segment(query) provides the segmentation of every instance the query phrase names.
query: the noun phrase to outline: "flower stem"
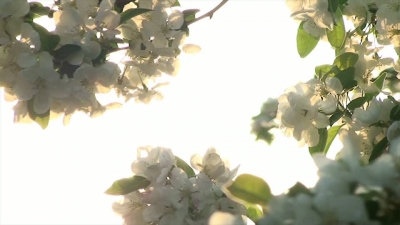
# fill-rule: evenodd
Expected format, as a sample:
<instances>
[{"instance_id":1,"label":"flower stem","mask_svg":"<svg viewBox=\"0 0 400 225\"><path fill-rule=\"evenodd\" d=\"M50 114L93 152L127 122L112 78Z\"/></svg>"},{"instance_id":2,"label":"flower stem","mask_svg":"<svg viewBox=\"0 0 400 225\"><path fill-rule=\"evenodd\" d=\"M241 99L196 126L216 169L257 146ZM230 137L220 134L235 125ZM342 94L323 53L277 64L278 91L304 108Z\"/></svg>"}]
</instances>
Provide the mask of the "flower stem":
<instances>
[{"instance_id":1,"label":"flower stem","mask_svg":"<svg viewBox=\"0 0 400 225\"><path fill-rule=\"evenodd\" d=\"M211 19L214 13L218 11L222 6L228 2L228 0L222 0L217 6L210 11L203 15L194 19L195 20L188 21L187 24L188 26L194 23L207 17L209 17Z\"/></svg>"}]
</instances>

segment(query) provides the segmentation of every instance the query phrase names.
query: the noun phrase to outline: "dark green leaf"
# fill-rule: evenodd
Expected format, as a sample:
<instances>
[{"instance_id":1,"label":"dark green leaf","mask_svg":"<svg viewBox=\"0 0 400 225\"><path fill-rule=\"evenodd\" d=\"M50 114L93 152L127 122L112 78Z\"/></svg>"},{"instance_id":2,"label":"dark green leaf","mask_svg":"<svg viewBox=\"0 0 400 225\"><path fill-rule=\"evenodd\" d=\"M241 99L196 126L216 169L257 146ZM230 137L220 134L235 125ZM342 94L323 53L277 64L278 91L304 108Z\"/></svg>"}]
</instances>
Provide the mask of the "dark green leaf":
<instances>
[{"instance_id":1,"label":"dark green leaf","mask_svg":"<svg viewBox=\"0 0 400 225\"><path fill-rule=\"evenodd\" d=\"M332 31L328 29L326 29L326 32L328 40L332 47L337 48L335 49L340 49L345 40L346 36L345 26L344 23L342 14L340 10L336 10L335 15L335 17L336 25L334 26ZM334 1L338 1L336 0L331 0Z\"/></svg>"},{"instance_id":2,"label":"dark green leaf","mask_svg":"<svg viewBox=\"0 0 400 225\"><path fill-rule=\"evenodd\" d=\"M104 64L109 53L108 51L102 48L100 53L98 57L96 59L92 60L93 65L96 66Z\"/></svg>"},{"instance_id":3,"label":"dark green leaf","mask_svg":"<svg viewBox=\"0 0 400 225\"><path fill-rule=\"evenodd\" d=\"M389 98L391 102L395 104L400 104L400 101L399 103L396 99L395 100L393 96L389 95L388 96L388 100Z\"/></svg>"},{"instance_id":4,"label":"dark green leaf","mask_svg":"<svg viewBox=\"0 0 400 225\"><path fill-rule=\"evenodd\" d=\"M384 150L385 150L389 143L388 139L385 137L376 145L374 147L372 151L371 155L369 159L369 162L371 162L378 158L379 156L383 154Z\"/></svg>"},{"instance_id":5,"label":"dark green leaf","mask_svg":"<svg viewBox=\"0 0 400 225\"><path fill-rule=\"evenodd\" d=\"M51 34L46 37L40 38L42 46L42 49L47 51L51 51L56 48L60 41L60 36L53 34Z\"/></svg>"},{"instance_id":6,"label":"dark green leaf","mask_svg":"<svg viewBox=\"0 0 400 225\"><path fill-rule=\"evenodd\" d=\"M261 209L256 205L250 205L246 207L247 209L247 214L246 216L254 222L256 222L263 217L263 213Z\"/></svg>"},{"instance_id":7,"label":"dark green leaf","mask_svg":"<svg viewBox=\"0 0 400 225\"><path fill-rule=\"evenodd\" d=\"M349 110L353 110L360 107L364 105L364 103L366 103L368 99L367 97L363 96L364 97L360 97L352 100L347 106L347 107Z\"/></svg>"},{"instance_id":8,"label":"dark green leaf","mask_svg":"<svg viewBox=\"0 0 400 225\"><path fill-rule=\"evenodd\" d=\"M106 190L105 193L111 195L125 195L138 190L146 188L150 183L151 182L144 177L138 176L134 176L129 178L125 178L118 180L113 183L111 187Z\"/></svg>"},{"instance_id":9,"label":"dark green leaf","mask_svg":"<svg viewBox=\"0 0 400 225\"><path fill-rule=\"evenodd\" d=\"M190 33L189 28L186 24L185 22L184 24L180 29L181 31L185 33L187 37L188 37Z\"/></svg>"},{"instance_id":10,"label":"dark green leaf","mask_svg":"<svg viewBox=\"0 0 400 225\"><path fill-rule=\"evenodd\" d=\"M350 67L354 67L354 66L357 62L359 57L358 54L349 52L345 52L335 58L333 65L336 65L340 70L344 70Z\"/></svg>"},{"instance_id":11,"label":"dark green leaf","mask_svg":"<svg viewBox=\"0 0 400 225\"><path fill-rule=\"evenodd\" d=\"M299 182L295 182L297 183L289 189L288 192L288 196L293 197L297 196L298 194L302 194L311 195L311 192L306 186Z\"/></svg>"},{"instance_id":12,"label":"dark green leaf","mask_svg":"<svg viewBox=\"0 0 400 225\"><path fill-rule=\"evenodd\" d=\"M44 113L43 114L39 114L34 111L34 101L35 95L32 99L28 100L27 104L28 114L31 119L41 126L42 129L46 129L49 123L50 117L50 109Z\"/></svg>"},{"instance_id":13,"label":"dark green leaf","mask_svg":"<svg viewBox=\"0 0 400 225\"><path fill-rule=\"evenodd\" d=\"M370 125L368 126L371 127L375 127L388 128L388 123L387 125L384 121L380 120L380 121L373 123Z\"/></svg>"},{"instance_id":14,"label":"dark green leaf","mask_svg":"<svg viewBox=\"0 0 400 225\"><path fill-rule=\"evenodd\" d=\"M400 105L396 105L391 109L390 114L390 119L394 121L396 121L400 120Z\"/></svg>"},{"instance_id":15,"label":"dark green leaf","mask_svg":"<svg viewBox=\"0 0 400 225\"><path fill-rule=\"evenodd\" d=\"M44 7L41 3L37 2L31 2L29 3L30 7L30 13L31 13L35 14L35 18L46 15L48 15L50 12L51 11L49 7Z\"/></svg>"},{"instance_id":16,"label":"dark green leaf","mask_svg":"<svg viewBox=\"0 0 400 225\"><path fill-rule=\"evenodd\" d=\"M297 34L297 49L299 54L301 58L304 58L312 52L312 51L317 45L319 41L319 38L317 38L307 33L303 28L304 21L299 26Z\"/></svg>"},{"instance_id":17,"label":"dark green leaf","mask_svg":"<svg viewBox=\"0 0 400 225\"><path fill-rule=\"evenodd\" d=\"M50 52L51 51L56 48L60 41L60 37L57 35L53 34L48 31L42 26L33 22L29 22L29 23L36 32L38 32L40 38L41 44L41 50L48 51Z\"/></svg>"},{"instance_id":18,"label":"dark green leaf","mask_svg":"<svg viewBox=\"0 0 400 225\"><path fill-rule=\"evenodd\" d=\"M188 22L195 19L196 17L195 18L196 13L200 11L199 9L190 9L182 11L184 18L185 21Z\"/></svg>"},{"instance_id":19,"label":"dark green leaf","mask_svg":"<svg viewBox=\"0 0 400 225\"><path fill-rule=\"evenodd\" d=\"M197 176L196 175L194 171L185 161L180 158L176 156L175 155L176 166L184 171L185 171L189 178Z\"/></svg>"},{"instance_id":20,"label":"dark green leaf","mask_svg":"<svg viewBox=\"0 0 400 225\"><path fill-rule=\"evenodd\" d=\"M382 73L379 74L386 73L387 77L394 77L398 75L398 73L393 67L389 67L391 68L388 68L380 72Z\"/></svg>"},{"instance_id":21,"label":"dark green leaf","mask_svg":"<svg viewBox=\"0 0 400 225\"><path fill-rule=\"evenodd\" d=\"M78 45L71 44L67 44L65 45L64 45L58 49L54 51L54 58L57 60L62 61L67 59L71 56L81 51L81 47Z\"/></svg>"},{"instance_id":22,"label":"dark green leaf","mask_svg":"<svg viewBox=\"0 0 400 225\"><path fill-rule=\"evenodd\" d=\"M327 154L332 143L339 131L342 126L341 125L339 126L334 126L330 127L328 131L328 135L326 145L323 153L326 155Z\"/></svg>"},{"instance_id":23,"label":"dark green leaf","mask_svg":"<svg viewBox=\"0 0 400 225\"><path fill-rule=\"evenodd\" d=\"M136 16L143 14L147 12L148 12L153 10L148 9L136 8L132 8L125 11L120 14L121 16L120 23L118 24L121 24Z\"/></svg>"},{"instance_id":24,"label":"dark green leaf","mask_svg":"<svg viewBox=\"0 0 400 225\"><path fill-rule=\"evenodd\" d=\"M249 174L240 174L226 189L228 197L249 203L253 204L266 205L272 196L270 189L267 183L263 179L253 175Z\"/></svg>"},{"instance_id":25,"label":"dark green leaf","mask_svg":"<svg viewBox=\"0 0 400 225\"><path fill-rule=\"evenodd\" d=\"M328 133L326 128L320 128L319 130L318 128L319 137L319 141L317 145L312 147L309 147L309 151L310 155L312 155L316 153L320 153L324 152L325 146L327 141Z\"/></svg>"},{"instance_id":26,"label":"dark green leaf","mask_svg":"<svg viewBox=\"0 0 400 225\"><path fill-rule=\"evenodd\" d=\"M331 126L341 118L342 118L343 114L344 116L344 111L337 110L329 119L330 123L330 127Z\"/></svg>"},{"instance_id":27,"label":"dark green leaf","mask_svg":"<svg viewBox=\"0 0 400 225\"><path fill-rule=\"evenodd\" d=\"M328 8L329 12L335 13L337 10L339 4L338 0L328 0Z\"/></svg>"},{"instance_id":28,"label":"dark green leaf","mask_svg":"<svg viewBox=\"0 0 400 225\"><path fill-rule=\"evenodd\" d=\"M361 36L365 36L367 34L364 30L367 24L367 22L364 22L363 24L357 27L355 31L356 31L357 34Z\"/></svg>"},{"instance_id":29,"label":"dark green leaf","mask_svg":"<svg viewBox=\"0 0 400 225\"><path fill-rule=\"evenodd\" d=\"M354 80L355 74L355 68L351 66L339 72L335 77L339 79L342 85L344 90L352 88L356 86L357 84L358 83Z\"/></svg>"}]
</instances>

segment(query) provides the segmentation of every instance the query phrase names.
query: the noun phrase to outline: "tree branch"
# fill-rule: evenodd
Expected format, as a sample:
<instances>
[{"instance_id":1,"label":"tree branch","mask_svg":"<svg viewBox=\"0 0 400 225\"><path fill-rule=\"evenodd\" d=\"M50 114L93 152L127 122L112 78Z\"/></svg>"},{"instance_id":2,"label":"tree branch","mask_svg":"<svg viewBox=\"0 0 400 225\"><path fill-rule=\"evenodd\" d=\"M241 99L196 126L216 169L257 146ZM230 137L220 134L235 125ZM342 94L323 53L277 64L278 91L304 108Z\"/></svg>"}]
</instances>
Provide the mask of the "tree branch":
<instances>
[{"instance_id":1,"label":"tree branch","mask_svg":"<svg viewBox=\"0 0 400 225\"><path fill-rule=\"evenodd\" d=\"M188 26L198 21L207 17L211 17L209 18L211 19L214 13L219 10L222 6L228 2L228 0L222 0L217 6L210 11L205 14L201 16L196 18L193 20L187 22L187 26Z\"/></svg>"}]
</instances>

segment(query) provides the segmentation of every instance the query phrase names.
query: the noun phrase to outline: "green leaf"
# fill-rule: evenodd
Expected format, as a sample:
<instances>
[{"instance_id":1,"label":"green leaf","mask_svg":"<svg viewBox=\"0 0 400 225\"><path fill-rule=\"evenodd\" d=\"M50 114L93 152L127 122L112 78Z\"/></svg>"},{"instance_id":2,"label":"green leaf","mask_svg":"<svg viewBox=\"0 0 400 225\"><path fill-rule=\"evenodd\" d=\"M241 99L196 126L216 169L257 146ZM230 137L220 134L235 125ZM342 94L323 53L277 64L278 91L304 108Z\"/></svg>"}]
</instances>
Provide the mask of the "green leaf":
<instances>
[{"instance_id":1,"label":"green leaf","mask_svg":"<svg viewBox=\"0 0 400 225\"><path fill-rule=\"evenodd\" d=\"M349 52L345 52L335 58L333 65L336 65L340 70L344 70L350 67L354 67L354 66L357 62L359 57L358 54Z\"/></svg>"},{"instance_id":2,"label":"green leaf","mask_svg":"<svg viewBox=\"0 0 400 225\"><path fill-rule=\"evenodd\" d=\"M41 44L41 50L44 51L49 51L49 52L56 48L60 41L60 36L53 34L48 31L42 26L33 22L28 22L36 32L38 32L40 38Z\"/></svg>"},{"instance_id":3,"label":"green leaf","mask_svg":"<svg viewBox=\"0 0 400 225\"><path fill-rule=\"evenodd\" d=\"M134 176L129 178L125 178L118 180L113 183L111 187L106 190L105 193L111 195L125 195L138 190L146 188L150 183L151 182L144 177L138 176Z\"/></svg>"},{"instance_id":4,"label":"green leaf","mask_svg":"<svg viewBox=\"0 0 400 225\"><path fill-rule=\"evenodd\" d=\"M296 184L290 188L289 188L288 192L288 196L293 197L297 196L298 194L302 194L311 195L311 191L303 184L299 182L296 182Z\"/></svg>"},{"instance_id":5,"label":"green leaf","mask_svg":"<svg viewBox=\"0 0 400 225\"><path fill-rule=\"evenodd\" d=\"M317 145L312 147L309 147L309 151L310 155L312 155L316 153L320 153L324 152L325 147L327 140L328 135L327 128L320 128L319 130L318 128L319 137L319 141Z\"/></svg>"},{"instance_id":6,"label":"green leaf","mask_svg":"<svg viewBox=\"0 0 400 225\"><path fill-rule=\"evenodd\" d=\"M60 36L54 34L50 34L50 35L43 37L40 38L42 45L42 47L41 48L46 51L51 51L56 48L60 41Z\"/></svg>"},{"instance_id":7,"label":"green leaf","mask_svg":"<svg viewBox=\"0 0 400 225\"><path fill-rule=\"evenodd\" d=\"M400 104L400 101L399 103L396 99L395 100L393 96L389 95L388 96L388 100L389 98L391 102L395 104Z\"/></svg>"},{"instance_id":8,"label":"green leaf","mask_svg":"<svg viewBox=\"0 0 400 225\"><path fill-rule=\"evenodd\" d=\"M171 7L174 7L181 6L179 1L177 0L175 2Z\"/></svg>"},{"instance_id":9,"label":"green leaf","mask_svg":"<svg viewBox=\"0 0 400 225\"><path fill-rule=\"evenodd\" d=\"M379 94L383 87L385 79L386 79L388 71L387 70L383 70L374 81L373 84L375 84L377 88L379 88L380 91L378 91L370 93L366 93L367 101L369 101L371 100Z\"/></svg>"},{"instance_id":10,"label":"green leaf","mask_svg":"<svg viewBox=\"0 0 400 225\"><path fill-rule=\"evenodd\" d=\"M339 4L338 0L328 0L328 8L329 12L335 13L337 10Z\"/></svg>"},{"instance_id":11,"label":"green leaf","mask_svg":"<svg viewBox=\"0 0 400 225\"><path fill-rule=\"evenodd\" d=\"M189 178L197 176L196 175L194 171L185 161L180 158L176 156L175 155L176 166L184 171L185 171Z\"/></svg>"},{"instance_id":12,"label":"green leaf","mask_svg":"<svg viewBox=\"0 0 400 225\"><path fill-rule=\"evenodd\" d=\"M71 44L68 44L64 45L58 49L54 51L54 56L56 60L62 61L68 59L68 57L69 57L81 51L81 47L78 45Z\"/></svg>"},{"instance_id":13,"label":"green leaf","mask_svg":"<svg viewBox=\"0 0 400 225\"><path fill-rule=\"evenodd\" d=\"M327 154L332 143L339 131L342 126L342 125L338 126L332 126L328 131L328 135L326 144L325 148L323 152L326 155Z\"/></svg>"},{"instance_id":14,"label":"green leaf","mask_svg":"<svg viewBox=\"0 0 400 225\"><path fill-rule=\"evenodd\" d=\"M38 124L40 125L43 130L46 129L49 123L50 117L50 109L44 113L43 114L39 114L34 111L34 101L35 95L32 99L28 100L27 105L28 114L30 118Z\"/></svg>"},{"instance_id":15,"label":"green leaf","mask_svg":"<svg viewBox=\"0 0 400 225\"><path fill-rule=\"evenodd\" d=\"M255 223L260 219L263 217L263 213L261 209L256 205L249 205L245 208L247 208L247 215L245 215Z\"/></svg>"},{"instance_id":16,"label":"green leaf","mask_svg":"<svg viewBox=\"0 0 400 225\"><path fill-rule=\"evenodd\" d=\"M270 189L267 183L263 179L253 175L249 174L240 174L226 189L227 194L230 198L237 199L244 202L253 204L266 205L272 196Z\"/></svg>"},{"instance_id":17,"label":"green leaf","mask_svg":"<svg viewBox=\"0 0 400 225\"><path fill-rule=\"evenodd\" d=\"M344 90L352 88L356 86L357 84L358 83L354 80L355 76L355 68L352 66L351 66L339 72L335 77L339 79L342 85Z\"/></svg>"},{"instance_id":18,"label":"green leaf","mask_svg":"<svg viewBox=\"0 0 400 225\"><path fill-rule=\"evenodd\" d=\"M185 21L188 22L195 19L196 17L195 18L196 13L200 11L199 9L190 9L182 11L183 15Z\"/></svg>"},{"instance_id":19,"label":"green leaf","mask_svg":"<svg viewBox=\"0 0 400 225\"><path fill-rule=\"evenodd\" d=\"M357 108L361 107L367 102L368 98L369 97L362 96L364 97L360 97L352 100L347 106L347 107L349 110L353 110Z\"/></svg>"},{"instance_id":20,"label":"green leaf","mask_svg":"<svg viewBox=\"0 0 400 225\"><path fill-rule=\"evenodd\" d=\"M342 14L340 10L336 10L335 14L335 18L336 24L333 28L332 31L328 29L326 29L326 32L328 40L332 47L337 48L335 49L340 49L345 40L346 36L345 26L344 23Z\"/></svg>"},{"instance_id":21,"label":"green leaf","mask_svg":"<svg viewBox=\"0 0 400 225\"><path fill-rule=\"evenodd\" d=\"M39 2L31 2L29 3L30 7L30 12L28 13L33 13L35 18L47 15L51 12L49 11L51 11L49 7L45 7Z\"/></svg>"},{"instance_id":22,"label":"green leaf","mask_svg":"<svg viewBox=\"0 0 400 225\"><path fill-rule=\"evenodd\" d=\"M314 48L316 47L319 41L319 38L317 38L307 33L303 28L304 21L301 23L300 23L297 34L297 50L301 58L304 58L311 53Z\"/></svg>"},{"instance_id":23,"label":"green leaf","mask_svg":"<svg viewBox=\"0 0 400 225\"><path fill-rule=\"evenodd\" d=\"M389 142L387 138L385 136L379 143L375 145L373 149L370 157L369 160L370 163L376 159L381 155L382 155L387 146L388 146Z\"/></svg>"},{"instance_id":24,"label":"green leaf","mask_svg":"<svg viewBox=\"0 0 400 225\"><path fill-rule=\"evenodd\" d=\"M330 123L330 127L331 126L341 118L342 118L343 114L344 116L344 111L340 111L338 108L338 110L334 112L334 113L329 119Z\"/></svg>"},{"instance_id":25,"label":"green leaf","mask_svg":"<svg viewBox=\"0 0 400 225\"><path fill-rule=\"evenodd\" d=\"M396 121L400 120L400 105L396 105L391 109L390 114L390 119Z\"/></svg>"},{"instance_id":26,"label":"green leaf","mask_svg":"<svg viewBox=\"0 0 400 225\"><path fill-rule=\"evenodd\" d=\"M332 68L332 65L326 64L322 65L320 65L315 67L315 74L320 80L322 76L330 72Z\"/></svg>"},{"instance_id":27,"label":"green leaf","mask_svg":"<svg viewBox=\"0 0 400 225\"><path fill-rule=\"evenodd\" d=\"M145 13L153 10L148 9L136 8L132 8L125 11L120 14L121 16L120 23L119 23L120 25L125 22L134 17Z\"/></svg>"},{"instance_id":28,"label":"green leaf","mask_svg":"<svg viewBox=\"0 0 400 225\"><path fill-rule=\"evenodd\" d=\"M384 82L386 78L387 73L388 72L384 71L383 72L382 71L374 81L373 83L381 90L382 90L384 83Z\"/></svg>"}]
</instances>

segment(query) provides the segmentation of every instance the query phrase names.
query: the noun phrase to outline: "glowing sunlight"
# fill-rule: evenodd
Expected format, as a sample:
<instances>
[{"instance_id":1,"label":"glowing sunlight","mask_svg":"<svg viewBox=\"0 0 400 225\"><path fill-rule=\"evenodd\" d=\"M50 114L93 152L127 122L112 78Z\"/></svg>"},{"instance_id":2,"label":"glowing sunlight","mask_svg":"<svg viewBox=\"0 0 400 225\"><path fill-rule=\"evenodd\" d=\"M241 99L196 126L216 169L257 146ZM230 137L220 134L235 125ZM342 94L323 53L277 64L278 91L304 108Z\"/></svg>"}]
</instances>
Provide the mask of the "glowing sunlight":
<instances>
[{"instance_id":1,"label":"glowing sunlight","mask_svg":"<svg viewBox=\"0 0 400 225\"><path fill-rule=\"evenodd\" d=\"M279 194L299 180L307 185L313 185L317 178L314 166L306 148L299 148L295 139L285 137L277 129L275 142L270 146L263 142L256 142L250 131L251 118L259 113L262 103L270 97L277 97L288 87L312 78L315 65L330 63L335 56L323 54L331 51L327 43L320 42L315 50L305 59L301 59L296 52L296 29L298 24L289 17L289 12L283 0L231 0L209 20L205 19L191 26L188 43L198 44L202 49L198 55L181 55L181 72L170 80L170 85L160 89L164 96L162 101L153 101L147 105L131 101L119 109L108 111L102 117L91 119L83 114L74 114L69 125L64 127L61 119L53 120L47 129L43 130L36 124L14 124L12 107L16 103L6 103L1 95L0 176L0 224L121 224L121 218L113 214L110 204L118 198L105 195L104 191L118 178L132 176L130 165L136 159L136 147L148 145L169 147L176 155L188 161L193 153L203 154L210 147L216 147L221 153L221 157L230 159L232 166L240 164L239 173L250 173L264 178L269 184L274 194ZM179 0L184 8L197 8L206 11L214 7L220 1ZM244 5L252 10L241 10Z\"/></svg>"}]
</instances>

